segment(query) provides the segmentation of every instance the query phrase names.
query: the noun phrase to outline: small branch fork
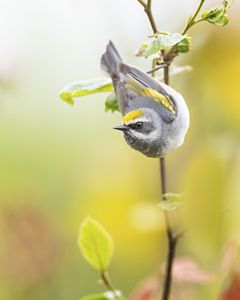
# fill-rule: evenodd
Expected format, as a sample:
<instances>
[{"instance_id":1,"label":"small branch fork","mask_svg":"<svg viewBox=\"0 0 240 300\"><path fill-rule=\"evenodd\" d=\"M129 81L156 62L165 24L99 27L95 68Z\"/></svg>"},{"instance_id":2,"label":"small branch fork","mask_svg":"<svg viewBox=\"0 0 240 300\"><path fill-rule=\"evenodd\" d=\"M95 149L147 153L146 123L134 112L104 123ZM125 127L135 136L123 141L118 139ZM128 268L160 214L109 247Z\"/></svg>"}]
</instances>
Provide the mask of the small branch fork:
<instances>
[{"instance_id":1,"label":"small branch fork","mask_svg":"<svg viewBox=\"0 0 240 300\"><path fill-rule=\"evenodd\" d=\"M196 23L200 21L200 20L195 21L205 1L206 0L201 0L197 9L194 15L192 15L194 16L190 18L186 25L181 34L184 35L185 35L192 26Z\"/></svg>"},{"instance_id":2,"label":"small branch fork","mask_svg":"<svg viewBox=\"0 0 240 300\"><path fill-rule=\"evenodd\" d=\"M182 35L186 35L190 28L197 23L198 23L203 20L201 18L197 20L196 19L202 7L206 0L201 0L196 10L196 11L192 17L190 17L186 25L182 31L181 33ZM171 61L173 53L174 53L175 47L178 45L175 45L164 54L163 57L165 61Z\"/></svg>"},{"instance_id":3,"label":"small branch fork","mask_svg":"<svg viewBox=\"0 0 240 300\"><path fill-rule=\"evenodd\" d=\"M147 2L146 2L143 0L137 0L143 7L145 12L147 15L153 31L155 33L157 33L157 28L152 12L152 0L147 0Z\"/></svg>"}]
</instances>

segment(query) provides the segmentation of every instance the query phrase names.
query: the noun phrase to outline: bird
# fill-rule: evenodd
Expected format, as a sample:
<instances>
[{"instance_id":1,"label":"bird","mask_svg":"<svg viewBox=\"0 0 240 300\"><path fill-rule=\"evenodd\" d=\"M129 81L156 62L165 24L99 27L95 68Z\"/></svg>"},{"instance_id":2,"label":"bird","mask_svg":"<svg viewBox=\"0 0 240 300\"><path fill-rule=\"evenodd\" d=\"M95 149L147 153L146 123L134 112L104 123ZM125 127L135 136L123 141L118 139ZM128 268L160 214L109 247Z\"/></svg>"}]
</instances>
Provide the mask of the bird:
<instances>
[{"instance_id":1,"label":"bird","mask_svg":"<svg viewBox=\"0 0 240 300\"><path fill-rule=\"evenodd\" d=\"M182 95L169 86L157 80L138 68L124 63L111 40L107 45L106 50L101 59L101 67L111 77L115 92L119 109L122 114L122 121L120 125L113 128L123 132L124 139L129 146L148 157L155 158L162 157L181 146L188 130L190 120L188 107Z\"/></svg>"}]
</instances>

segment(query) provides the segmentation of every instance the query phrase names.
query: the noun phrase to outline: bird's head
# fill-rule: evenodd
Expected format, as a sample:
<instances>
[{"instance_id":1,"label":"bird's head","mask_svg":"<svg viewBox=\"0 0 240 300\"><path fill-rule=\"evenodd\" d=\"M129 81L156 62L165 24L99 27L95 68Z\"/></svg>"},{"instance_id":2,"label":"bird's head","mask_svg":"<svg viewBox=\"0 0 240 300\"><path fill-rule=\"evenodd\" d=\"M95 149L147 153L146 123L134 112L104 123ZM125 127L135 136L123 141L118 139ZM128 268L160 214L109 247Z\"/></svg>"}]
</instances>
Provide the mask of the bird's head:
<instances>
[{"instance_id":1,"label":"bird's head","mask_svg":"<svg viewBox=\"0 0 240 300\"><path fill-rule=\"evenodd\" d=\"M124 115L122 121L121 125L114 127L114 129L119 130L123 132L126 140L130 146L137 150L144 153L147 149L151 151L151 148L155 147L156 145L160 143L162 129L160 116L152 109L145 108L141 108L137 110L130 111Z\"/></svg>"}]
</instances>

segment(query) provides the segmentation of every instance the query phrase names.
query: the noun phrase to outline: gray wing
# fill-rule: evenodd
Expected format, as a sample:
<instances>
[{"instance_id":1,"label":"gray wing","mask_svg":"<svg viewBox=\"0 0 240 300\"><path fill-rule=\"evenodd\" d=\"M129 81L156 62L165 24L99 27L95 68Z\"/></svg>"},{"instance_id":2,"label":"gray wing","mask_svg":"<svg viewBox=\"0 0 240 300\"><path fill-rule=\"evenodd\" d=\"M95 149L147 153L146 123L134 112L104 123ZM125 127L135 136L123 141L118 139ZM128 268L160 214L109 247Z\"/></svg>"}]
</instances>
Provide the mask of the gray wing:
<instances>
[{"instance_id":1,"label":"gray wing","mask_svg":"<svg viewBox=\"0 0 240 300\"><path fill-rule=\"evenodd\" d=\"M172 96L167 91L164 85L137 68L124 64L113 43L110 41L105 52L102 57L101 62L101 66L111 76L117 97L120 110L124 114L130 110L133 110L142 107L148 107L156 110L164 121L168 123L174 121L177 115L177 105Z\"/></svg>"},{"instance_id":2,"label":"gray wing","mask_svg":"<svg viewBox=\"0 0 240 300\"><path fill-rule=\"evenodd\" d=\"M173 97L166 89L164 85L137 68L121 63L119 70L122 75L124 75L122 80L118 82L117 91L117 96L122 99L122 102L126 103L125 112L142 107L146 107L151 108L158 112L161 117L166 123L170 123L174 121L177 115L177 106L176 102Z\"/></svg>"}]
</instances>

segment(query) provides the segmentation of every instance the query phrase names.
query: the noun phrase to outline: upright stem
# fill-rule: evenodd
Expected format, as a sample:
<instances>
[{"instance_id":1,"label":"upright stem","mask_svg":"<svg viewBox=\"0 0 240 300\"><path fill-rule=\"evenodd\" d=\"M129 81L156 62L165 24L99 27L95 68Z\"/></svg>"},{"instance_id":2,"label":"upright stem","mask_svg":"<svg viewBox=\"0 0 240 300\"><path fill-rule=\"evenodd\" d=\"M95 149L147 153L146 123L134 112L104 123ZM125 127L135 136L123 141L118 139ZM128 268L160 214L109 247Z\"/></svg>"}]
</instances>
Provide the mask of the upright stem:
<instances>
[{"instance_id":1,"label":"upright stem","mask_svg":"<svg viewBox=\"0 0 240 300\"><path fill-rule=\"evenodd\" d=\"M111 282L106 272L104 271L103 270L100 274L103 284L105 285L107 289L113 291L115 290L114 287L113 287Z\"/></svg>"},{"instance_id":2,"label":"upright stem","mask_svg":"<svg viewBox=\"0 0 240 300\"><path fill-rule=\"evenodd\" d=\"M152 12L152 7L151 9L152 4L152 0L147 0L147 2L146 2L143 0L137 0L144 8L144 10L147 15L153 31L155 33L157 33L157 28Z\"/></svg>"},{"instance_id":3,"label":"upright stem","mask_svg":"<svg viewBox=\"0 0 240 300\"><path fill-rule=\"evenodd\" d=\"M162 300L168 300L170 296L172 279L172 273L173 265L178 239L181 235L175 234L171 225L169 213L166 211L164 211L166 225L168 241L168 254L165 274L163 287ZM172 57L171 57L174 51L175 47L174 45L167 53L162 52L163 61L166 65L164 67L164 83L169 85L169 67L173 59ZM167 201L166 194L167 190L166 181L166 173L165 158L161 156L160 161L161 184L162 188L162 201ZM185 35L192 26L197 23L196 19L205 1L206 0L200 0L198 7L194 14L188 21L185 27L182 32L182 35Z\"/></svg>"},{"instance_id":4,"label":"upright stem","mask_svg":"<svg viewBox=\"0 0 240 300\"><path fill-rule=\"evenodd\" d=\"M164 71L164 82L165 84L169 85L169 64L167 64L166 66L165 64Z\"/></svg>"},{"instance_id":5,"label":"upright stem","mask_svg":"<svg viewBox=\"0 0 240 300\"><path fill-rule=\"evenodd\" d=\"M196 11L193 16L189 19L185 27L182 32L182 35L185 35L191 27L195 24L195 20L199 13L205 1L206 0L201 0L198 6Z\"/></svg>"},{"instance_id":6,"label":"upright stem","mask_svg":"<svg viewBox=\"0 0 240 300\"><path fill-rule=\"evenodd\" d=\"M152 14L151 3L152 0L148 0L147 5L145 9L145 11L148 16L153 32L155 33L157 32L157 28L154 18Z\"/></svg>"},{"instance_id":7,"label":"upright stem","mask_svg":"<svg viewBox=\"0 0 240 300\"><path fill-rule=\"evenodd\" d=\"M168 242L168 249L166 267L165 275L164 279L162 296L161 300L168 300L170 296L171 287L172 281L172 273L173 265L175 254L177 242L177 237L175 236L171 225L170 218L168 211L164 211L164 212L166 227ZM160 165L161 183L162 197L161 201L167 201L168 199L166 198L167 188L166 168L166 164L165 157L161 157L160 160ZM165 84L169 84L169 65L166 61L166 65L164 68L164 82Z\"/></svg>"},{"instance_id":8,"label":"upright stem","mask_svg":"<svg viewBox=\"0 0 240 300\"><path fill-rule=\"evenodd\" d=\"M166 211L164 211L164 215L165 219L166 227L168 242L168 252L167 256L166 269L163 286L163 290L161 300L168 300L170 296L170 293L172 281L172 271L177 241L177 237L174 233L171 225L169 213ZM167 190L166 166L165 161L165 157L160 157L160 167L161 189L161 201L166 201L168 200L166 196ZM153 32L156 33L158 32L156 24L151 10L152 0L147 0L147 3L143 0L137 0L144 8L150 22ZM170 57L167 59L165 58L164 53L162 53L163 61L162 65L160 66L164 68L164 80L165 84L169 84L169 65L171 64ZM152 71L148 72L154 77L154 72L156 69L156 62L157 61L153 60Z\"/></svg>"},{"instance_id":9,"label":"upright stem","mask_svg":"<svg viewBox=\"0 0 240 300\"><path fill-rule=\"evenodd\" d=\"M165 276L164 281L162 296L161 300L168 300L170 296L172 280L172 273L173 265L175 254L177 242L177 238L175 237L174 237L169 221L169 217L167 212L165 212L165 217L167 226L168 244L168 255L167 259Z\"/></svg>"},{"instance_id":10,"label":"upright stem","mask_svg":"<svg viewBox=\"0 0 240 300\"><path fill-rule=\"evenodd\" d=\"M189 18L186 25L182 31L181 33L182 35L186 35L190 28L197 23L201 22L202 20L201 18L197 20L196 19L199 14L202 7L205 1L206 0L200 0L199 4L194 15ZM171 55L172 56L175 49L176 49L177 45L174 45L173 47L169 49L167 53L164 54L164 58L167 60L171 59Z\"/></svg>"}]
</instances>

